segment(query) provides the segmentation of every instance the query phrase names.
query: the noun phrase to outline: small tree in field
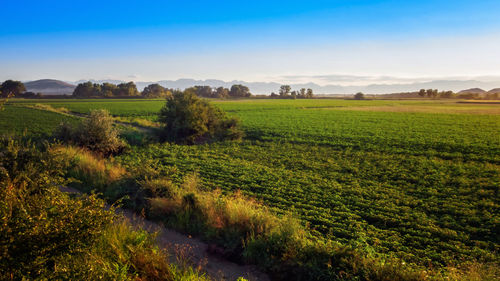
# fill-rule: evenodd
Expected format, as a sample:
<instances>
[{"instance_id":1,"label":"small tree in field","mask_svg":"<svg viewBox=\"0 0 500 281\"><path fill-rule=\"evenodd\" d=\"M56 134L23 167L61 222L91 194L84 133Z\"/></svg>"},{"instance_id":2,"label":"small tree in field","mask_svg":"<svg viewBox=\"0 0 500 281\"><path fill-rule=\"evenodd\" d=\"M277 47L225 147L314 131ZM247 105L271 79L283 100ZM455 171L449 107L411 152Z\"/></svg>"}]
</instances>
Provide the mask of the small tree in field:
<instances>
[{"instance_id":1,"label":"small tree in field","mask_svg":"<svg viewBox=\"0 0 500 281\"><path fill-rule=\"evenodd\" d=\"M24 85L24 84L19 81L7 80L0 84L0 110L3 110L5 104L8 100L10 98L18 95L27 90L26 89Z\"/></svg>"},{"instance_id":2,"label":"small tree in field","mask_svg":"<svg viewBox=\"0 0 500 281\"><path fill-rule=\"evenodd\" d=\"M359 92L354 95L354 99L359 100L361 100L365 99L365 95L363 93Z\"/></svg>"},{"instance_id":3,"label":"small tree in field","mask_svg":"<svg viewBox=\"0 0 500 281\"><path fill-rule=\"evenodd\" d=\"M88 119L84 119L75 129L69 123L62 123L55 133L56 137L64 142L71 143L88 149L95 152L105 155L109 155L116 154L122 151L125 146L122 140L118 136L118 130L113 125L114 122L112 118L106 110L92 110Z\"/></svg>"},{"instance_id":4,"label":"small tree in field","mask_svg":"<svg viewBox=\"0 0 500 281\"><path fill-rule=\"evenodd\" d=\"M159 113L159 121L164 124L163 139L183 143L191 144L208 142L220 140L232 140L241 139L243 133L239 128L239 122L237 119L228 117L225 112L213 106L206 101L198 98L194 92L187 90L183 92L178 91L168 98L166 103Z\"/></svg>"}]
</instances>

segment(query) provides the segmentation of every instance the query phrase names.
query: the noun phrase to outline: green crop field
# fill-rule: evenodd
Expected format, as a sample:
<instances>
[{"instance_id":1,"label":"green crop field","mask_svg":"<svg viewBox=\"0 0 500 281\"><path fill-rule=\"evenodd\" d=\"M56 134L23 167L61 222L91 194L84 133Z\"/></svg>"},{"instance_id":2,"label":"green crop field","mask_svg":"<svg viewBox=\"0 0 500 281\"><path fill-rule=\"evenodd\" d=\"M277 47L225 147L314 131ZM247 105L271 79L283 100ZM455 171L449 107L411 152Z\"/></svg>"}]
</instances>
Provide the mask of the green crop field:
<instances>
[{"instance_id":1,"label":"green crop field","mask_svg":"<svg viewBox=\"0 0 500 281\"><path fill-rule=\"evenodd\" d=\"M63 121L76 122L78 118L59 114L54 112L50 112L36 109L21 107L7 105L0 113L0 134L25 134L30 137L37 138L44 138L49 137L57 126Z\"/></svg>"},{"instance_id":2,"label":"green crop field","mask_svg":"<svg viewBox=\"0 0 500 281\"><path fill-rule=\"evenodd\" d=\"M144 161L156 160L164 165L175 166L184 173L198 172L206 188L219 188L225 191L238 190L259 199L279 213L293 212L313 229L314 233L342 243L357 245L377 254L399 257L411 262L423 265L455 265L465 261L499 261L500 239L500 104L461 104L447 101L319 100L264 100L212 101L218 106L241 119L246 136L241 143L228 142L189 146L166 143L135 147L115 159L125 166L141 165ZM50 132L57 120L57 113L24 108L22 106L38 103L47 103L56 108L63 107L73 112L87 113L92 109L106 109L116 116L134 116L153 120L165 101L159 100L16 100L0 114L2 123L1 131L23 128L27 121L18 117L14 123L6 122L8 116L30 116L30 126L35 134Z\"/></svg>"}]
</instances>

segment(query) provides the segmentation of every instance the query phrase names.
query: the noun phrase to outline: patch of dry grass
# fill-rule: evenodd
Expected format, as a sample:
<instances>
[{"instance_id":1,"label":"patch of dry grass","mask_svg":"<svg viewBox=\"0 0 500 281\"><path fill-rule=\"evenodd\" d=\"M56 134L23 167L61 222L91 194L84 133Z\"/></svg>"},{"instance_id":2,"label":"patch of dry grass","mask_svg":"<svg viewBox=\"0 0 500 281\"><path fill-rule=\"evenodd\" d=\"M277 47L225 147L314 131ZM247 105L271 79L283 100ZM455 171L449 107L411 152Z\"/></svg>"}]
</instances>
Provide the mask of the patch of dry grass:
<instances>
[{"instance_id":1,"label":"patch of dry grass","mask_svg":"<svg viewBox=\"0 0 500 281\"><path fill-rule=\"evenodd\" d=\"M390 112L396 112L419 113L432 113L455 114L468 114L491 115L500 115L500 106L488 105L476 106L478 105L409 105L385 105L381 106L350 106L344 107L326 108L324 109L337 110L369 111Z\"/></svg>"},{"instance_id":2,"label":"patch of dry grass","mask_svg":"<svg viewBox=\"0 0 500 281\"><path fill-rule=\"evenodd\" d=\"M161 127L161 123L152 121L147 119L140 118L134 117L126 117L116 116L118 117L114 117L114 120L118 122L131 124L136 126L145 127L159 128Z\"/></svg>"},{"instance_id":3,"label":"patch of dry grass","mask_svg":"<svg viewBox=\"0 0 500 281\"><path fill-rule=\"evenodd\" d=\"M92 187L101 189L123 178L127 173L126 169L122 167L118 164L114 163L113 158L109 158L105 159L83 148L72 146L64 146L60 145L51 147L50 152L56 158L67 163L70 168L70 175L75 178L82 180L82 182L92 185L87 188L92 188Z\"/></svg>"},{"instance_id":4,"label":"patch of dry grass","mask_svg":"<svg viewBox=\"0 0 500 281\"><path fill-rule=\"evenodd\" d=\"M70 112L67 108L63 107L55 108L53 107L49 104L42 104L38 103L34 105L26 105L25 107L42 110L54 112L64 114L69 114Z\"/></svg>"}]
</instances>

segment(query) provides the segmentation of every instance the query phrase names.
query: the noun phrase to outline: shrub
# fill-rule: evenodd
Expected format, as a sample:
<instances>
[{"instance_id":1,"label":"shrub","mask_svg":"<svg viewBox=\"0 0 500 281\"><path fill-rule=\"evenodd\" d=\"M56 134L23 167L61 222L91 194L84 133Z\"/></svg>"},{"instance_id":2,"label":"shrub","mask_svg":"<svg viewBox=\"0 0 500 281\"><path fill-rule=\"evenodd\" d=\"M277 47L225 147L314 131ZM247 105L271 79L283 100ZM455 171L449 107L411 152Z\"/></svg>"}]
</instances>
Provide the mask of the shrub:
<instances>
[{"instance_id":1,"label":"shrub","mask_svg":"<svg viewBox=\"0 0 500 281\"><path fill-rule=\"evenodd\" d=\"M105 155L112 155L121 152L125 146L123 141L118 137L119 131L113 126L114 122L113 119L106 110L92 110L89 117L85 119L74 129L69 123L62 123L55 133L56 138L65 142L75 144L86 148L92 151Z\"/></svg>"},{"instance_id":2,"label":"shrub","mask_svg":"<svg viewBox=\"0 0 500 281\"><path fill-rule=\"evenodd\" d=\"M354 95L354 99L359 100L361 100L365 99L365 95L363 93L359 92Z\"/></svg>"},{"instance_id":3,"label":"shrub","mask_svg":"<svg viewBox=\"0 0 500 281\"><path fill-rule=\"evenodd\" d=\"M22 280L27 279L52 279L52 273L59 263L88 249L104 227L112 221L112 212L104 209L104 202L93 196L77 199L72 198L58 190L58 186L67 183L64 179L63 165L30 143L13 140L1 140L0 146L0 279Z\"/></svg>"},{"instance_id":4,"label":"shrub","mask_svg":"<svg viewBox=\"0 0 500 281\"><path fill-rule=\"evenodd\" d=\"M211 105L206 101L199 98L191 91L188 90L183 92L178 91L168 98L166 103L159 113L159 121L164 124L163 139L183 143L192 144L223 140L236 140L242 138L242 132L239 128L239 122L237 119L228 117L223 111Z\"/></svg>"}]
</instances>

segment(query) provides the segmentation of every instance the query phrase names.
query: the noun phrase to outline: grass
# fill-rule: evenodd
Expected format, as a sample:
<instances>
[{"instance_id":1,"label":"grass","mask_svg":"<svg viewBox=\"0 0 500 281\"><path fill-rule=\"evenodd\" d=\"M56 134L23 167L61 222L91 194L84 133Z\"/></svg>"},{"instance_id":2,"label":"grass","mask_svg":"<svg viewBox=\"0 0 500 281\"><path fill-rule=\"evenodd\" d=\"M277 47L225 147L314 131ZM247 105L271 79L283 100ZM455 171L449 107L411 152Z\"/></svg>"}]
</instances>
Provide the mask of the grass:
<instances>
[{"instance_id":1,"label":"grass","mask_svg":"<svg viewBox=\"0 0 500 281\"><path fill-rule=\"evenodd\" d=\"M6 105L4 110L0 111L0 133L5 134L13 134L20 135L25 134L30 137L35 138L45 138L50 137L55 129L61 122L66 121L75 124L79 121L76 117L62 115L58 113L38 109L21 107L17 107L10 105Z\"/></svg>"},{"instance_id":2,"label":"grass","mask_svg":"<svg viewBox=\"0 0 500 281\"><path fill-rule=\"evenodd\" d=\"M206 275L189 265L189 261L179 260L177 264L171 264L169 254L162 249L159 249L155 241L155 236L142 229L135 229L125 221L120 221L111 225L105 230L100 238L87 258L92 263L99 264L105 271L94 275L99 279L105 276L111 280L170 280L174 281L189 280L210 280Z\"/></svg>"},{"instance_id":3,"label":"grass","mask_svg":"<svg viewBox=\"0 0 500 281\"><path fill-rule=\"evenodd\" d=\"M116 99L110 100L106 100L100 99L102 100L13 100L9 102L18 105L27 106L35 104L44 104L49 105L54 108L58 108L63 107L69 110L69 111L84 114L88 114L91 110L104 109L108 110L113 116L145 116L156 115L164 104L164 100L127 99L123 100Z\"/></svg>"},{"instance_id":4,"label":"grass","mask_svg":"<svg viewBox=\"0 0 500 281\"><path fill-rule=\"evenodd\" d=\"M313 257L325 252L327 257L349 253L333 263L342 266L337 272L347 269L348 274L355 272L358 277L368 272L380 272L379 278L400 267L395 263L391 270L377 267L385 260L402 259L411 268L432 270L441 271L451 279L494 279L498 275L499 251L498 229L500 202L497 195L500 184L500 118L497 105L458 104L454 101L318 100L241 100L237 101L212 101L218 106L241 119L247 136L242 143L225 142L206 145L185 146L172 144L147 144L131 147L128 152L116 158L112 164L128 171L115 185L102 182L115 192L112 198L127 195L133 207L150 204L152 217L170 217L171 222L191 232L202 231L228 249L241 249L235 238L248 230L237 235L223 234L226 230L239 229L238 221L250 225L248 232L260 232L253 225L272 223L258 215L260 211L245 210L241 204L254 197L265 205L266 212L279 216L294 212L302 226L310 227L313 238L326 245L343 245L325 247L306 243L299 253L313 253ZM67 107L70 111L87 112L92 107L106 107L116 116L155 121L155 114L165 101L99 101L47 101L54 107ZM140 179L132 178L149 163L154 163L154 169L164 174L164 178ZM199 174L199 189L178 188L191 173ZM264 252L272 245L284 245L277 242L261 243L265 245L246 258ZM187 216L184 208L194 201L197 217ZM267 261L264 255L253 261ZM322 266L309 267L311 273ZM194 219L199 225L187 223ZM151 198L141 202L140 197ZM135 187L127 191L126 185ZM357 255L349 251L354 248Z\"/></svg>"},{"instance_id":5,"label":"grass","mask_svg":"<svg viewBox=\"0 0 500 281\"><path fill-rule=\"evenodd\" d=\"M147 127L158 128L162 125L158 122L155 122L148 119L141 118L135 117L122 117L118 116L113 119L117 121L118 122L126 123L141 127Z\"/></svg>"},{"instance_id":6,"label":"grass","mask_svg":"<svg viewBox=\"0 0 500 281\"><path fill-rule=\"evenodd\" d=\"M126 170L119 165L113 163L112 158L106 160L101 158L89 151L85 149L73 146L64 146L52 146L50 150L51 155L57 159L69 163L70 171L70 176L80 180L83 184L76 183L78 186L88 192L92 190L96 190L102 192L104 187L118 181L126 175Z\"/></svg>"},{"instance_id":7,"label":"grass","mask_svg":"<svg viewBox=\"0 0 500 281\"><path fill-rule=\"evenodd\" d=\"M25 107L37 109L59 113L66 114L70 111L69 110L63 107L59 108L55 108L53 107L49 104L45 104L37 103L38 104L30 105L26 105Z\"/></svg>"},{"instance_id":8,"label":"grass","mask_svg":"<svg viewBox=\"0 0 500 281\"><path fill-rule=\"evenodd\" d=\"M220 246L218 254L236 260L255 263L273 274L274 278L282 280L293 278L320 279L328 280L335 277L337 273L327 268L319 269L333 259L355 259L358 264L352 269L353 261L346 261L337 268L352 277L362 274L368 274L375 280L383 280L382 276L388 272L392 272L393 280L423 280L420 273L411 269L394 268L394 263L385 263L364 255L361 251L350 249L327 242L318 244L317 238L312 238L298 220L290 216L277 216L265 206L237 192L225 195L218 191L203 191L196 176L187 176L179 187L168 179L158 174L146 175L142 172L138 176L145 179L132 181L127 184L138 183L137 189L145 196L152 195L141 207L146 210L148 217L162 221L174 228L190 233L200 235L205 239L215 242ZM76 168L79 172L80 180L91 179L92 170L80 167L86 164L77 163ZM119 233L119 235L113 235L113 240L126 239L127 235ZM130 255L115 253L117 257L130 261ZM98 248L112 249L113 253L120 250L115 245ZM70 154L56 153L60 157L76 158ZM132 262L141 257L139 253L134 252ZM318 256L310 261L309 252ZM119 186L109 183L106 188L113 188ZM135 249L128 242L126 250ZM106 161L101 159L97 159L91 163ZM320 272L310 273L311 268ZM149 260L141 265L151 264ZM78 157L79 161L85 157ZM93 261L100 259L93 257ZM141 250L145 246L140 245ZM125 183L121 180L120 185Z\"/></svg>"}]
</instances>

